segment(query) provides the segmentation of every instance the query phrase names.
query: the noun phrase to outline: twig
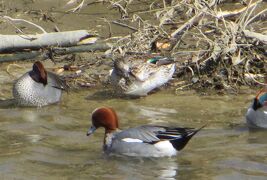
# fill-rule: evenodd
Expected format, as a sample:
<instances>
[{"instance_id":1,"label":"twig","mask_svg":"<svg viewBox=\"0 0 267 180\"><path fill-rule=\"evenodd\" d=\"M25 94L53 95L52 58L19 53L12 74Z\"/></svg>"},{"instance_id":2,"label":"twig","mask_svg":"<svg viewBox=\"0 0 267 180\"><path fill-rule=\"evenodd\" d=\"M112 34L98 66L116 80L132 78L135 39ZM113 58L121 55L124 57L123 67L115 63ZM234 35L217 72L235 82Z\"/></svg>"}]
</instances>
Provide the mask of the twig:
<instances>
[{"instance_id":1,"label":"twig","mask_svg":"<svg viewBox=\"0 0 267 180\"><path fill-rule=\"evenodd\" d=\"M255 6L253 6L252 10L250 10L249 14L248 14L246 19L244 21L243 25L241 27L242 30L244 30L246 26L244 26L250 18L251 15L254 11L257 5L256 3Z\"/></svg>"},{"instance_id":2,"label":"twig","mask_svg":"<svg viewBox=\"0 0 267 180\"><path fill-rule=\"evenodd\" d=\"M112 21L112 23L123 27L126 27L132 30L137 31L139 30L137 29L136 28L123 23L116 21Z\"/></svg>"},{"instance_id":3,"label":"twig","mask_svg":"<svg viewBox=\"0 0 267 180\"><path fill-rule=\"evenodd\" d=\"M114 7L118 7L120 12L121 12L121 16L123 17L123 14L127 16L128 16L127 10L123 7L122 6L122 5L117 2L116 2L112 4Z\"/></svg>"},{"instance_id":4,"label":"twig","mask_svg":"<svg viewBox=\"0 0 267 180\"><path fill-rule=\"evenodd\" d=\"M248 65L250 61L249 58L246 62L245 66L245 70L253 81L261 85L266 86L267 86L267 84L265 83L264 83L257 81L249 71L248 69Z\"/></svg>"},{"instance_id":5,"label":"twig","mask_svg":"<svg viewBox=\"0 0 267 180\"><path fill-rule=\"evenodd\" d=\"M85 0L81 0L83 1L77 6L67 11L68 12L74 12L78 11L83 7Z\"/></svg>"},{"instance_id":6,"label":"twig","mask_svg":"<svg viewBox=\"0 0 267 180\"><path fill-rule=\"evenodd\" d=\"M251 23L255 18L264 13L267 12L267 9L265 9L263 10L253 17L251 19L247 20L245 24L244 25L244 29L245 29L247 25Z\"/></svg>"},{"instance_id":7,"label":"twig","mask_svg":"<svg viewBox=\"0 0 267 180\"><path fill-rule=\"evenodd\" d=\"M108 38L111 38L112 36L112 30L110 21L105 18L103 18L104 22L107 22L108 26L109 34Z\"/></svg>"},{"instance_id":8,"label":"twig","mask_svg":"<svg viewBox=\"0 0 267 180\"><path fill-rule=\"evenodd\" d=\"M9 21L17 23L20 22L24 22L34 26L41 30L43 33L47 33L42 27L36 24L26 20L22 19L15 19L8 16L3 16L1 17Z\"/></svg>"},{"instance_id":9,"label":"twig","mask_svg":"<svg viewBox=\"0 0 267 180\"><path fill-rule=\"evenodd\" d=\"M193 85L193 83L189 83L189 84L184 85L175 89L176 91L181 90L192 85Z\"/></svg>"},{"instance_id":10,"label":"twig","mask_svg":"<svg viewBox=\"0 0 267 180\"><path fill-rule=\"evenodd\" d=\"M197 14L184 24L171 34L172 39L173 38L176 38L180 35L185 31L190 28L193 24L197 22L200 17L201 19L201 16L205 13L201 12Z\"/></svg>"},{"instance_id":11,"label":"twig","mask_svg":"<svg viewBox=\"0 0 267 180\"><path fill-rule=\"evenodd\" d=\"M239 9L232 11L220 11L220 12L216 14L216 17L220 19L220 18L225 17L223 18L234 16L242 13L248 9L255 6L256 5L261 2L262 2L262 0L258 0L258 1L251 3L249 3L249 5L240 9Z\"/></svg>"},{"instance_id":12,"label":"twig","mask_svg":"<svg viewBox=\"0 0 267 180\"><path fill-rule=\"evenodd\" d=\"M191 72L192 76L194 76L194 74L195 74L193 70L190 66L186 66Z\"/></svg>"},{"instance_id":13,"label":"twig","mask_svg":"<svg viewBox=\"0 0 267 180\"><path fill-rule=\"evenodd\" d=\"M9 64L6 69L6 72L11 76L15 78L18 78L16 76L12 74L9 70L11 67L12 66L14 66L20 68L25 68L23 66L16 64Z\"/></svg>"},{"instance_id":14,"label":"twig","mask_svg":"<svg viewBox=\"0 0 267 180\"><path fill-rule=\"evenodd\" d=\"M267 44L267 35L266 35L259 33L254 32L247 30L243 30L243 32L246 37L253 38L258 39L256 40L263 42L261 43Z\"/></svg>"}]
</instances>

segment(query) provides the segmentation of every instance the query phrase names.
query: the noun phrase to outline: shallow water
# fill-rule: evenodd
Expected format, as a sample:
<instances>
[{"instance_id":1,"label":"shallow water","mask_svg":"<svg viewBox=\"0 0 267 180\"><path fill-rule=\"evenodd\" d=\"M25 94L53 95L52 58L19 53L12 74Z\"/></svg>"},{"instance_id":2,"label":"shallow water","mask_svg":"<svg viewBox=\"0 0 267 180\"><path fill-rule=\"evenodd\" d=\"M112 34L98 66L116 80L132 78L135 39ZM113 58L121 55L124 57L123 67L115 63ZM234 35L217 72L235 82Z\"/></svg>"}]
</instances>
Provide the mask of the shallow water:
<instances>
[{"instance_id":1,"label":"shallow water","mask_svg":"<svg viewBox=\"0 0 267 180\"><path fill-rule=\"evenodd\" d=\"M0 179L87 179L129 179L133 180L146 179L197 179L201 180L212 179L218 180L231 179L266 179L267 175L267 131L259 131L253 132L248 130L245 124L244 114L254 95L246 94L235 96L200 96L192 92L180 92L176 93L172 90L164 90L140 99L122 99L110 96L109 91L97 89L71 92L63 95L63 101L59 104L41 108L22 108L16 107L0 108ZM207 127L195 136L177 157L167 158L141 158L119 157L107 157L102 153L103 129L98 130L95 134L88 138L86 134L87 128L92 124L89 120L90 114L95 108L104 105L113 107L118 113L120 120L120 127L124 129L144 124L172 125L192 127L200 127L207 123ZM21 0L6 1L3 6L10 7L6 13L14 18L28 18L28 12L33 11L42 12L38 9L50 12L56 23L39 21L40 13L28 20L44 26L49 33L56 25L62 30L89 29L98 31L100 35L107 36L109 25L100 18L107 16L107 10L90 6L84 9L78 14L63 14L68 9L65 5L68 0L45 0L41 1ZM6 73L7 64L0 64L0 100L11 96L12 81L32 66L29 62L18 66L14 65L10 66L11 74ZM8 34L15 31L13 27L2 23L0 29L2 34ZM112 30L116 33L118 27L113 25ZM110 9L108 15L117 16ZM122 34L126 29L122 28L118 31ZM17 13L16 9L23 10Z\"/></svg>"},{"instance_id":2,"label":"shallow water","mask_svg":"<svg viewBox=\"0 0 267 180\"><path fill-rule=\"evenodd\" d=\"M244 114L252 96L248 95L230 96L199 96L191 92L183 92L176 94L171 90L164 90L140 99L121 99L109 96L109 92L97 89L83 91L71 92L63 95L63 101L59 104L41 108L0 108L1 123L0 128L1 135L0 156L0 179L153 179L262 179L266 179L267 173L267 154L266 150L267 144L266 136L267 131L250 132L244 124ZM142 124L156 124L198 127L208 123L208 126L193 138L177 157L167 158L142 158L120 157L108 157L102 153L103 129L99 129L95 134L88 138L86 134L87 128L92 124L89 120L90 114L97 106L113 106L117 110L120 120L120 127L124 129Z\"/></svg>"}]
</instances>

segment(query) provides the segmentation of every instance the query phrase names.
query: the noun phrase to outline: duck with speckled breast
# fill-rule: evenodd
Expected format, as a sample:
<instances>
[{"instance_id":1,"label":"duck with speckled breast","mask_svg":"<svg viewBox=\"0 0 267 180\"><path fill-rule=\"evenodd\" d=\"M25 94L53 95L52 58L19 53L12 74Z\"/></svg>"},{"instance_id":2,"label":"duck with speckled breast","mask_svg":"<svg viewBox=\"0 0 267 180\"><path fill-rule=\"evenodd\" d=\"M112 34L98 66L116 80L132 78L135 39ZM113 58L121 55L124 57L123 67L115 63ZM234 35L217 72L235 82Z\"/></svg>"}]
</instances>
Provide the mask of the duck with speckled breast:
<instances>
[{"instance_id":1,"label":"duck with speckled breast","mask_svg":"<svg viewBox=\"0 0 267 180\"><path fill-rule=\"evenodd\" d=\"M68 87L64 80L59 76L51 72L46 71L43 65L40 61L36 61L33 65L32 70L28 72L23 75L18 79L16 81L13 87L13 95L15 103L20 106L36 106L40 107L56 103L60 101L63 89L67 91Z\"/></svg>"},{"instance_id":2,"label":"duck with speckled breast","mask_svg":"<svg viewBox=\"0 0 267 180\"><path fill-rule=\"evenodd\" d=\"M114 62L114 66L110 73L110 79L111 83L116 90L117 94L123 94L128 96L132 96L136 97L145 96L150 92L155 89L160 87L168 82L172 77L175 71L175 64L172 58L159 56L149 57L134 57L128 56L126 57L117 58Z\"/></svg>"}]
</instances>

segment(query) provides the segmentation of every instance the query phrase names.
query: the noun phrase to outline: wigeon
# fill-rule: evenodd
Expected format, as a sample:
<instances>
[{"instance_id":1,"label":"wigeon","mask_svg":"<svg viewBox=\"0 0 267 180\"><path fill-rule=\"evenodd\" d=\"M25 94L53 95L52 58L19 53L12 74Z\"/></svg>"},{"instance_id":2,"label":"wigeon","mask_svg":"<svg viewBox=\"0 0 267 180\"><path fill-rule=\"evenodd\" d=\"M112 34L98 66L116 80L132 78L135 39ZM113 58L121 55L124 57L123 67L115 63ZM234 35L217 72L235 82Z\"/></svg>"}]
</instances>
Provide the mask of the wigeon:
<instances>
[{"instance_id":1,"label":"wigeon","mask_svg":"<svg viewBox=\"0 0 267 180\"><path fill-rule=\"evenodd\" d=\"M198 131L204 127L204 126L199 129L161 126L145 125L125 130L120 130L119 128L118 117L116 113L112 108L106 107L100 107L92 112L92 125L87 132L87 136L91 135L97 129L104 126L105 130L104 144L103 148L105 153L110 154L116 154L132 156L153 157L173 156L177 155L177 151L179 151L184 148L189 141Z\"/></svg>"}]
</instances>

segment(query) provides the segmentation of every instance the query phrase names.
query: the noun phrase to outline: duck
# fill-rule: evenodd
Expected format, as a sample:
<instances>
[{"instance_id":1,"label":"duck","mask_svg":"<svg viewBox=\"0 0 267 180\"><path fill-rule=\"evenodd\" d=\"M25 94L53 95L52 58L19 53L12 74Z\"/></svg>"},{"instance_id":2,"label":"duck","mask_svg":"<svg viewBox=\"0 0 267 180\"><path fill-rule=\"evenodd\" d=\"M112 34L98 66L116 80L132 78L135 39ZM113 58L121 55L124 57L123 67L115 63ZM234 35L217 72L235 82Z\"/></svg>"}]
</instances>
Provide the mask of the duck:
<instances>
[{"instance_id":1,"label":"duck","mask_svg":"<svg viewBox=\"0 0 267 180\"><path fill-rule=\"evenodd\" d=\"M148 93L157 88L158 88L168 82L172 77L175 71L175 64L172 58L159 56L154 56L147 59L137 57L121 57L114 60L114 66L110 73L110 81L113 86L118 94L122 94L128 96L132 96L136 97L147 96Z\"/></svg>"},{"instance_id":2,"label":"duck","mask_svg":"<svg viewBox=\"0 0 267 180\"><path fill-rule=\"evenodd\" d=\"M103 127L105 131L103 150L104 150L105 154L112 155L134 156L139 157L167 157L176 156L178 151L182 150L193 136L205 126L198 129L190 128L175 127L171 127L155 125L144 125L124 130L119 130L118 116L114 109L109 107L99 107L92 112L92 126L88 129L87 134L89 136L95 132L98 128Z\"/></svg>"},{"instance_id":3,"label":"duck","mask_svg":"<svg viewBox=\"0 0 267 180\"><path fill-rule=\"evenodd\" d=\"M13 86L13 95L16 105L23 106L35 106L39 107L48 105L56 103L60 101L63 90L67 90L68 87L65 81L59 76L53 73L46 70L43 65L40 61L35 61L32 67L32 70L27 72L20 77L15 82Z\"/></svg>"},{"instance_id":4,"label":"duck","mask_svg":"<svg viewBox=\"0 0 267 180\"><path fill-rule=\"evenodd\" d=\"M265 88L266 89L262 88L257 94L252 103L248 109L246 115L246 121L249 127L252 128L267 128L267 89Z\"/></svg>"}]
</instances>

